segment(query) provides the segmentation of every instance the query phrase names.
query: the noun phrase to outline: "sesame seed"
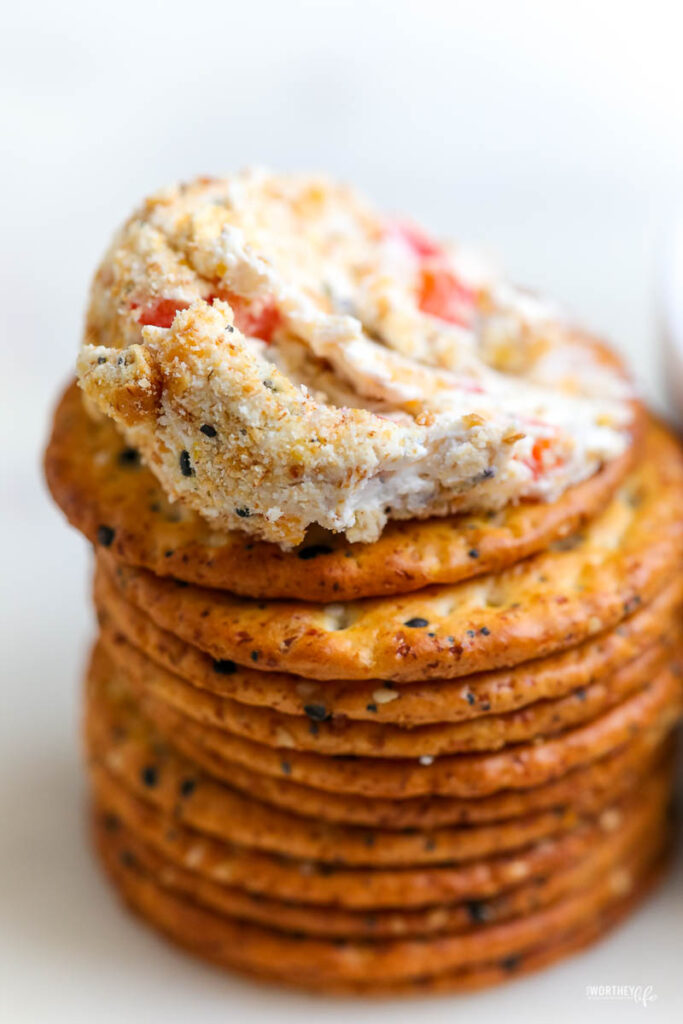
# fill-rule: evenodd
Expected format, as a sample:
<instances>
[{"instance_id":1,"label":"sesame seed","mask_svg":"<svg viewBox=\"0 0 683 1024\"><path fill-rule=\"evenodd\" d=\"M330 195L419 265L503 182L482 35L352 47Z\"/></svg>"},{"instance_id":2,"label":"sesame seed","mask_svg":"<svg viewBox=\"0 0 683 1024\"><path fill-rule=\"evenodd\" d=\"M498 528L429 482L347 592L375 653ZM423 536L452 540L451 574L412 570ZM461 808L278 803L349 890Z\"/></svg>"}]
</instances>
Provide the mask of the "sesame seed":
<instances>
[{"instance_id":1,"label":"sesame seed","mask_svg":"<svg viewBox=\"0 0 683 1024\"><path fill-rule=\"evenodd\" d=\"M399 698L399 693L394 690L387 688L379 688L372 693L374 702L379 705L388 703Z\"/></svg>"},{"instance_id":2,"label":"sesame seed","mask_svg":"<svg viewBox=\"0 0 683 1024\"><path fill-rule=\"evenodd\" d=\"M181 472L184 477L191 477L195 475L195 471L191 463L189 452L186 450L182 450L179 457L179 464Z\"/></svg>"},{"instance_id":3,"label":"sesame seed","mask_svg":"<svg viewBox=\"0 0 683 1024\"><path fill-rule=\"evenodd\" d=\"M99 525L96 532L96 539L99 544L104 547L109 547L113 542L115 535L115 531L112 527L105 525Z\"/></svg>"},{"instance_id":4,"label":"sesame seed","mask_svg":"<svg viewBox=\"0 0 683 1024\"><path fill-rule=\"evenodd\" d=\"M154 788L158 782L158 769L153 765L148 765L143 768L141 772L141 779L144 785L150 788Z\"/></svg>"},{"instance_id":5,"label":"sesame seed","mask_svg":"<svg viewBox=\"0 0 683 1024\"><path fill-rule=\"evenodd\" d=\"M323 722L330 716L324 704L308 704L304 706L304 713L311 719L316 722Z\"/></svg>"}]
</instances>

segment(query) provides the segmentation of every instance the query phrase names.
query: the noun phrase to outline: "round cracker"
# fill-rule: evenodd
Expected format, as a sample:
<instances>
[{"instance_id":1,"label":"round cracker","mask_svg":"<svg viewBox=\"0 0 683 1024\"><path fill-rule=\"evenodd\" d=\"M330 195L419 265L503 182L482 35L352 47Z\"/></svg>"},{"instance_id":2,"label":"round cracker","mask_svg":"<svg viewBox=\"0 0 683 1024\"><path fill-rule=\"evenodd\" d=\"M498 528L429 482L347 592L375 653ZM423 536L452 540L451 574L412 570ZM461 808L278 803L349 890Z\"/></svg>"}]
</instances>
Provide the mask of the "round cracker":
<instances>
[{"instance_id":1,"label":"round cracker","mask_svg":"<svg viewBox=\"0 0 683 1024\"><path fill-rule=\"evenodd\" d=\"M280 972L308 978L316 984L347 981L367 984L380 979L383 983L438 975L491 960L500 961L535 948L550 935L559 936L568 934L624 896L624 888L634 889L645 872L641 864L628 880L618 871L608 873L583 889L532 914L505 922L488 925L461 934L445 935L434 938L380 939L370 942L349 941L341 943L318 938L296 936L215 914L213 927L204 929L197 937L213 946L221 933L224 948L231 951L232 962L266 974L274 963ZM150 905L178 900L145 874L140 865L129 858L124 865L119 858L120 868L144 881L155 896Z\"/></svg>"},{"instance_id":2,"label":"round cracker","mask_svg":"<svg viewBox=\"0 0 683 1024\"><path fill-rule=\"evenodd\" d=\"M641 780L657 758L659 749L670 733L671 723L665 723L664 727L647 730L613 753L572 771L552 782L525 790L504 790L487 797L475 799L431 796L393 800L327 792L259 773L232 762L226 762L207 751L185 745L182 737L174 738L174 747L209 775L243 793L252 795L265 803L319 820L374 827L421 829L452 825L470 825L509 819L536 811L571 806L579 813L592 808L598 801L615 799ZM160 750L168 745L160 740Z\"/></svg>"},{"instance_id":3,"label":"round cracker","mask_svg":"<svg viewBox=\"0 0 683 1024\"><path fill-rule=\"evenodd\" d=\"M470 721L422 726L411 728L382 723L335 720L321 722L245 705L201 691L153 661L127 641L125 637L101 623L99 642L128 679L134 679L134 686L194 721L281 750L311 751L326 756L353 756L389 758L431 757L480 751L494 751L513 744L553 735L592 719L617 704L639 688L672 658L673 648L662 644L653 645L604 680L592 683L559 699L540 701L505 715L484 715Z\"/></svg>"},{"instance_id":4,"label":"round cracker","mask_svg":"<svg viewBox=\"0 0 683 1024\"><path fill-rule=\"evenodd\" d=\"M548 877L533 880L490 900L476 901L412 910L393 909L367 912L286 902L251 894L233 886L221 885L166 860L142 842L115 817L97 813L94 821L97 843L107 846L111 854L125 862L131 858L162 887L219 913L286 931L330 938L368 939L461 933L486 923L501 922L536 911L589 884L598 877L622 864L642 863L661 842L661 828L633 828L633 820L628 827L606 836L602 842L582 860L565 871L559 871Z\"/></svg>"},{"instance_id":5,"label":"round cracker","mask_svg":"<svg viewBox=\"0 0 683 1024\"><path fill-rule=\"evenodd\" d=\"M378 866L455 863L516 849L574 828L581 817L594 816L614 800L611 793L602 793L590 805L585 801L580 812L571 805L528 814L506 821L483 825L404 832L377 828L372 829L321 822L275 808L202 777L193 765L161 746L133 708L116 707L101 694L90 695L86 718L86 743L91 764L105 770L135 795L192 829L238 845L337 865Z\"/></svg>"},{"instance_id":6,"label":"round cracker","mask_svg":"<svg viewBox=\"0 0 683 1024\"><path fill-rule=\"evenodd\" d=\"M274 966L266 978L281 984L331 992L368 996L381 994L422 995L449 992L465 992L500 983L541 968L588 945L617 923L647 891L659 874L654 871L625 897L620 898L608 909L560 940L546 940L537 948L501 961L435 976L415 978L409 982L390 985L377 980L369 985L336 984L314 985L308 976L301 978L289 974L278 975ZM134 876L110 851L105 843L97 843L97 850L107 873L129 907L173 941L193 954L256 979L262 984L263 976L233 962L221 936L215 934L217 916L177 897L164 901L155 898L153 886L143 884L141 875Z\"/></svg>"},{"instance_id":7,"label":"round cracker","mask_svg":"<svg viewBox=\"0 0 683 1024\"><path fill-rule=\"evenodd\" d=\"M225 761L240 764L250 770L275 777L282 776L324 791L396 799L428 794L471 798L484 797L504 789L525 789L538 786L615 750L645 729L672 727L680 716L681 696L680 677L667 667L640 690L593 721L546 740L517 745L495 753L456 754L421 762L416 754L415 759L335 758L288 749L286 753L187 719L145 691L135 691L143 716L153 723L162 736L179 745L197 761L197 751L209 750ZM122 675L100 648L94 659L93 673L107 677L126 692L135 681Z\"/></svg>"},{"instance_id":8,"label":"round cracker","mask_svg":"<svg viewBox=\"0 0 683 1024\"><path fill-rule=\"evenodd\" d=\"M683 520L678 512L683 495L683 453L675 440L661 428L652 425L645 440L643 458L627 478L605 511L576 536L501 572L458 584L431 587L415 594L322 606L299 602L251 601L225 593L157 577L148 571L117 563L109 551L98 554L115 584L126 598L149 614L156 624L219 659L229 659L267 671L285 670L313 679L363 679L420 680L458 677L487 669L512 665L571 647L612 627L659 592L674 577L682 562Z\"/></svg>"},{"instance_id":9,"label":"round cracker","mask_svg":"<svg viewBox=\"0 0 683 1024\"><path fill-rule=\"evenodd\" d=\"M490 516L462 516L389 524L378 541L371 545L349 544L344 537L314 530L296 550L286 553L276 545L258 541L240 531L217 532L191 510L168 502L156 478L127 446L110 420L90 418L75 383L68 387L56 409L52 433L45 457L46 478L54 498L72 524L96 544L103 525L113 532L110 549L123 561L168 576L253 597L287 597L316 601L342 600L412 591L433 583L451 583L510 565L579 529L605 506L632 462L633 449L584 482L566 491L556 503L527 503Z\"/></svg>"},{"instance_id":10,"label":"round cracker","mask_svg":"<svg viewBox=\"0 0 683 1024\"><path fill-rule=\"evenodd\" d=\"M293 859L225 842L188 828L136 796L100 765L90 764L90 782L95 799L104 814L112 815L149 847L175 865L196 872L217 883L235 886L248 892L297 903L332 905L358 910L425 907L474 899L489 899L526 882L578 863L617 827L626 827L627 820L661 813L670 793L670 780L661 772L645 781L640 791L615 804L616 818L601 816L599 820L581 822L571 831L556 837L545 839L515 853L508 852L454 865L421 865L371 868L328 865L310 860Z\"/></svg>"},{"instance_id":11,"label":"round cracker","mask_svg":"<svg viewBox=\"0 0 683 1024\"><path fill-rule=\"evenodd\" d=\"M264 672L232 662L218 661L169 632L159 628L144 611L124 600L98 564L94 584L95 604L100 622L123 634L132 644L162 666L183 677L199 689L252 706L265 707L290 715L315 714L313 721L320 726L321 708L326 716L409 725L456 722L471 719L486 713L499 714L526 706L534 701L559 697L609 676L616 668L643 652L647 647L671 635L679 619L683 590L683 575L679 575L649 603L637 610L612 630L568 650L507 669L494 670L458 680L436 680L397 687L391 700L384 681L350 682L344 680L308 681L286 673ZM381 689L381 703L374 695Z\"/></svg>"}]
</instances>

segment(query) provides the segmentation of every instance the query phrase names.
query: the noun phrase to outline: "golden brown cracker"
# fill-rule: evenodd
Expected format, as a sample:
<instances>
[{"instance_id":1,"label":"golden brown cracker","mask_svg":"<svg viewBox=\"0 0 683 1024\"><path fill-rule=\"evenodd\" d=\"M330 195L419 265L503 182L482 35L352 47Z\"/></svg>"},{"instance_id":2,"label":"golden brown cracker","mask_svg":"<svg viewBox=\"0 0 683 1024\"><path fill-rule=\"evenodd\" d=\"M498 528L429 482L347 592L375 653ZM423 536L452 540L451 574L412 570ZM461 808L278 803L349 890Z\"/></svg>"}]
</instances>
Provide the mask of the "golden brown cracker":
<instances>
[{"instance_id":1,"label":"golden brown cracker","mask_svg":"<svg viewBox=\"0 0 683 1024\"><path fill-rule=\"evenodd\" d=\"M218 884L167 860L142 842L112 814L95 814L95 828L98 843L107 845L112 855L125 861L131 858L162 887L220 913L286 931L330 938L369 939L461 933L476 927L530 914L587 885L606 872L616 869L625 862L642 863L662 843L662 827L651 829L645 834L641 823L628 822L628 826L606 835L585 858L564 871L530 881L489 900L474 900L414 910L391 909L368 912L280 901L249 893L233 886Z\"/></svg>"},{"instance_id":2,"label":"golden brown cracker","mask_svg":"<svg viewBox=\"0 0 683 1024\"><path fill-rule=\"evenodd\" d=\"M601 794L590 804L586 800L578 811L572 804L535 812L531 811L509 820L486 824L404 831L333 824L275 808L206 778L196 766L163 747L132 707L112 706L101 693L90 695L86 718L86 742L90 763L103 768L135 795L188 827L223 840L276 853L328 863L371 866L454 863L517 849L574 828L582 817L594 816L615 800L611 792Z\"/></svg>"},{"instance_id":3,"label":"golden brown cracker","mask_svg":"<svg viewBox=\"0 0 683 1024\"><path fill-rule=\"evenodd\" d=\"M191 924L195 904L171 895L148 876L134 859L118 858L118 871L139 880L147 893L144 907L153 919L158 918L160 906L173 907L184 926L180 929L188 940L192 935L199 944L215 948L220 936L221 948L230 953L225 960L268 975L272 964L278 964L278 972L294 974L298 979L308 978L313 984L353 982L364 984L400 982L414 978L443 975L459 969L493 961L500 962L535 948L550 936L566 935L601 913L629 892L636 891L645 871L643 864L627 876L617 870L606 874L584 888L530 915L474 929L465 933L426 938L384 939L364 942L350 941L342 942L288 934L221 915L204 912L199 930ZM189 909L190 914L179 913L180 907Z\"/></svg>"},{"instance_id":4,"label":"golden brown cracker","mask_svg":"<svg viewBox=\"0 0 683 1024\"><path fill-rule=\"evenodd\" d=\"M289 750L308 751L331 757L343 755L384 758L434 757L457 753L498 750L508 745L551 736L590 720L622 701L652 677L673 654L672 648L662 645L653 645L607 678L580 688L559 699L540 701L504 715L484 715L470 721L409 727L380 723L327 719L317 705L307 705L318 713L318 718L287 715L264 708L255 708L199 690L150 659L102 622L99 641L121 671L134 682L135 687L196 722L247 738L285 752Z\"/></svg>"},{"instance_id":5,"label":"golden brown cracker","mask_svg":"<svg viewBox=\"0 0 683 1024\"><path fill-rule=\"evenodd\" d=\"M110 419L88 417L78 386L70 384L57 407L45 461L46 476L54 498L72 524L96 544L106 543L119 560L169 576L254 597L289 597L313 601L352 600L368 596L413 591L433 583L451 583L505 567L578 530L604 507L632 463L633 451L609 463L590 479L569 489L553 504L526 503L489 516L463 516L389 524L373 545L350 544L341 536L311 530L305 542L292 552L284 552L276 545L260 542L239 531L217 532L191 510L168 502L154 474L141 464L136 451L126 446Z\"/></svg>"},{"instance_id":6,"label":"golden brown cracker","mask_svg":"<svg viewBox=\"0 0 683 1024\"><path fill-rule=\"evenodd\" d=\"M330 757L294 750L280 751L190 720L145 692L135 691L143 716L152 722L161 735L177 745L197 761L197 751L208 750L225 761L240 764L252 771L287 779L330 792L396 799L425 795L480 798L505 789L525 789L544 784L580 766L613 752L643 730L672 727L680 716L681 694L680 679L665 667L652 682L595 720L543 741L521 744L493 753L457 754L432 759L416 756L411 759L380 759L360 757ZM96 671L108 676L125 691L135 683L116 670L101 649L96 652Z\"/></svg>"},{"instance_id":7,"label":"golden brown cracker","mask_svg":"<svg viewBox=\"0 0 683 1024\"><path fill-rule=\"evenodd\" d=\"M431 587L415 594L322 605L290 601L252 601L221 592L156 577L146 570L117 563L109 551L98 554L117 587L128 600L149 614L156 624L219 659L229 659L267 671L285 670L313 679L363 679L420 680L457 677L497 667L513 665L569 648L612 627L653 597L672 579L681 564L683 525L679 510L683 492L683 454L675 439L654 425L646 437L642 460L624 482L607 508L578 535L503 571L458 584Z\"/></svg>"},{"instance_id":8,"label":"golden brown cracker","mask_svg":"<svg viewBox=\"0 0 683 1024\"><path fill-rule=\"evenodd\" d=\"M427 906L470 899L486 899L533 879L568 867L585 857L604 836L635 818L660 812L670 793L670 773L659 771L644 781L636 794L630 794L594 819L579 822L571 831L533 843L521 850L499 853L476 860L453 864L371 867L330 864L307 859L285 857L251 847L228 843L186 827L176 818L153 807L151 803L141 800L105 767L92 761L89 766L91 787L104 812L113 815L146 844L173 863L196 872L213 881L283 900L315 904L319 903L358 909Z\"/></svg>"},{"instance_id":9,"label":"golden brown cracker","mask_svg":"<svg viewBox=\"0 0 683 1024\"><path fill-rule=\"evenodd\" d=\"M340 680L310 681L285 673L262 671L230 661L218 661L169 632L159 628L144 611L124 600L101 567L96 568L94 590L99 621L128 638L132 644L158 663L209 693L255 707L268 707L288 715L306 715L318 725L321 718L363 720L409 725L456 722L490 713L499 715L539 700L559 697L601 680L657 642L670 638L680 618L680 605L683 598L683 573L679 575L648 604L638 609L614 629L563 652L506 669L480 673L457 680L435 680L396 687L393 695L382 680L355 682Z\"/></svg>"}]
</instances>

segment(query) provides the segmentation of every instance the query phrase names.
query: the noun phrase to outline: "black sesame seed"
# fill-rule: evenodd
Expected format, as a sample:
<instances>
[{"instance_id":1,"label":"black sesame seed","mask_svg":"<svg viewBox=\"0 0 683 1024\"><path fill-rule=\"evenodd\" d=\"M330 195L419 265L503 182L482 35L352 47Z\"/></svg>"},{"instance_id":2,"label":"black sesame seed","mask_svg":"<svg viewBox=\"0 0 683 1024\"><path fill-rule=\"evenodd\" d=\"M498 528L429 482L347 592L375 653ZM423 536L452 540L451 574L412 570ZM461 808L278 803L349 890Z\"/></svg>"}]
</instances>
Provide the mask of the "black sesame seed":
<instances>
[{"instance_id":1,"label":"black sesame seed","mask_svg":"<svg viewBox=\"0 0 683 1024\"><path fill-rule=\"evenodd\" d=\"M189 452L186 450L182 450L179 457L179 464L182 475L186 477L191 477L195 475L195 471L191 463Z\"/></svg>"},{"instance_id":2,"label":"black sesame seed","mask_svg":"<svg viewBox=\"0 0 683 1024\"><path fill-rule=\"evenodd\" d=\"M471 638L475 636L476 635L476 631L471 629L466 630L466 635Z\"/></svg>"},{"instance_id":3,"label":"black sesame seed","mask_svg":"<svg viewBox=\"0 0 683 1024\"><path fill-rule=\"evenodd\" d=\"M369 703L366 705L366 709L368 712L375 713L377 712L378 708L377 704L373 703Z\"/></svg>"},{"instance_id":4,"label":"black sesame seed","mask_svg":"<svg viewBox=\"0 0 683 1024\"><path fill-rule=\"evenodd\" d=\"M118 463L122 466L136 466L140 463L140 458L138 450L132 447L126 447L118 454Z\"/></svg>"},{"instance_id":5,"label":"black sesame seed","mask_svg":"<svg viewBox=\"0 0 683 1024\"><path fill-rule=\"evenodd\" d=\"M210 438L213 438L217 436L217 432L216 428L212 425L208 424L204 424L200 427L200 431L206 436Z\"/></svg>"},{"instance_id":6,"label":"black sesame seed","mask_svg":"<svg viewBox=\"0 0 683 1024\"><path fill-rule=\"evenodd\" d=\"M414 617L404 622L404 626L411 628L421 628L429 626L429 622L427 619L420 617Z\"/></svg>"},{"instance_id":7,"label":"black sesame seed","mask_svg":"<svg viewBox=\"0 0 683 1024\"><path fill-rule=\"evenodd\" d=\"M485 712L489 711L491 709L491 705L490 701L482 701L480 705L481 710Z\"/></svg>"},{"instance_id":8,"label":"black sesame seed","mask_svg":"<svg viewBox=\"0 0 683 1024\"><path fill-rule=\"evenodd\" d=\"M250 656L252 661L256 662L258 661L260 652L257 650L255 650L250 652Z\"/></svg>"},{"instance_id":9,"label":"black sesame seed","mask_svg":"<svg viewBox=\"0 0 683 1024\"><path fill-rule=\"evenodd\" d=\"M475 548L473 548L468 551L468 556L473 559L477 559L479 556L479 551Z\"/></svg>"},{"instance_id":10,"label":"black sesame seed","mask_svg":"<svg viewBox=\"0 0 683 1024\"><path fill-rule=\"evenodd\" d=\"M469 690L465 693L465 698L469 706L473 706L476 702L476 698L474 694Z\"/></svg>"},{"instance_id":11,"label":"black sesame seed","mask_svg":"<svg viewBox=\"0 0 683 1024\"><path fill-rule=\"evenodd\" d=\"M112 527L105 525L99 525L96 532L96 539L99 544L104 547L109 547L113 542L115 535L115 531Z\"/></svg>"},{"instance_id":12,"label":"black sesame seed","mask_svg":"<svg viewBox=\"0 0 683 1024\"><path fill-rule=\"evenodd\" d=\"M233 333L235 329L233 325L231 324L227 324L225 330L230 333Z\"/></svg>"},{"instance_id":13,"label":"black sesame seed","mask_svg":"<svg viewBox=\"0 0 683 1024\"><path fill-rule=\"evenodd\" d=\"M318 722L322 722L329 718L330 716L324 704L308 704L304 706L304 711L307 716L314 721Z\"/></svg>"},{"instance_id":14,"label":"black sesame seed","mask_svg":"<svg viewBox=\"0 0 683 1024\"><path fill-rule=\"evenodd\" d=\"M101 356L97 358L97 364L100 365L104 364L107 362L107 358L103 356Z\"/></svg>"},{"instance_id":15,"label":"black sesame seed","mask_svg":"<svg viewBox=\"0 0 683 1024\"><path fill-rule=\"evenodd\" d=\"M219 674L224 675L230 675L235 673L237 669L236 663L227 659L218 659L213 661L213 670Z\"/></svg>"},{"instance_id":16,"label":"black sesame seed","mask_svg":"<svg viewBox=\"0 0 683 1024\"><path fill-rule=\"evenodd\" d=\"M189 797L194 791L196 787L196 780L188 777L188 778L182 780L179 787L181 796L184 797Z\"/></svg>"},{"instance_id":17,"label":"black sesame seed","mask_svg":"<svg viewBox=\"0 0 683 1024\"><path fill-rule=\"evenodd\" d=\"M510 955L501 960L500 965L503 970L511 972L516 970L520 966L521 958L519 955Z\"/></svg>"},{"instance_id":18,"label":"black sesame seed","mask_svg":"<svg viewBox=\"0 0 683 1024\"><path fill-rule=\"evenodd\" d=\"M148 765L141 770L141 779L144 785L150 788L154 788L158 782L158 769L153 765Z\"/></svg>"},{"instance_id":19,"label":"black sesame seed","mask_svg":"<svg viewBox=\"0 0 683 1024\"><path fill-rule=\"evenodd\" d=\"M247 518L251 516L251 512L249 508L245 507L238 507L234 509L237 516L243 518Z\"/></svg>"},{"instance_id":20,"label":"black sesame seed","mask_svg":"<svg viewBox=\"0 0 683 1024\"><path fill-rule=\"evenodd\" d=\"M284 760L281 763L281 769L284 775L291 775L291 765L288 761Z\"/></svg>"},{"instance_id":21,"label":"black sesame seed","mask_svg":"<svg viewBox=\"0 0 683 1024\"><path fill-rule=\"evenodd\" d=\"M298 558L302 560L309 560L318 557L317 556L331 553L333 549L329 546L324 544L317 544L315 545L310 545L301 549L298 553Z\"/></svg>"},{"instance_id":22,"label":"black sesame seed","mask_svg":"<svg viewBox=\"0 0 683 1024\"><path fill-rule=\"evenodd\" d=\"M266 378L263 382L264 387L270 390L275 392L276 390L275 386L272 380Z\"/></svg>"},{"instance_id":23,"label":"black sesame seed","mask_svg":"<svg viewBox=\"0 0 683 1024\"><path fill-rule=\"evenodd\" d=\"M484 923L491 918L490 912L486 904L481 901L471 900L466 903L466 909L471 921L474 923Z\"/></svg>"},{"instance_id":24,"label":"black sesame seed","mask_svg":"<svg viewBox=\"0 0 683 1024\"><path fill-rule=\"evenodd\" d=\"M314 737L317 737L319 734L319 725L315 722L311 722L309 726L309 734Z\"/></svg>"},{"instance_id":25,"label":"black sesame seed","mask_svg":"<svg viewBox=\"0 0 683 1024\"><path fill-rule=\"evenodd\" d=\"M164 552L164 557L168 558L172 557L175 553L173 549L169 549Z\"/></svg>"},{"instance_id":26,"label":"black sesame seed","mask_svg":"<svg viewBox=\"0 0 683 1024\"><path fill-rule=\"evenodd\" d=\"M585 687L580 687L582 688L577 689L575 693L576 698L580 701L585 701L587 696Z\"/></svg>"},{"instance_id":27,"label":"black sesame seed","mask_svg":"<svg viewBox=\"0 0 683 1024\"><path fill-rule=\"evenodd\" d=\"M490 634L490 629L485 626L480 629L480 633L485 636L491 635Z\"/></svg>"}]
</instances>

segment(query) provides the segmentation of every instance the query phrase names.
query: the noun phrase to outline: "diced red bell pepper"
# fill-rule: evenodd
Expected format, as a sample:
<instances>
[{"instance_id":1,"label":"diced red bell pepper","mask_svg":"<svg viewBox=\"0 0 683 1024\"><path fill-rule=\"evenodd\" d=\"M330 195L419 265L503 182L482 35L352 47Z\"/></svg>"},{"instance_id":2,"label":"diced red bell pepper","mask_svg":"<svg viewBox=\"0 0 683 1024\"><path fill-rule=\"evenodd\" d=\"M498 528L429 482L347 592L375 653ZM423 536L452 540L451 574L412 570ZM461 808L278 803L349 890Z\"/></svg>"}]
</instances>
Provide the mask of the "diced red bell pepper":
<instances>
[{"instance_id":1,"label":"diced red bell pepper","mask_svg":"<svg viewBox=\"0 0 683 1024\"><path fill-rule=\"evenodd\" d=\"M475 292L459 280L450 268L443 266L426 264L421 270L418 288L418 306L422 311L445 321L466 327L471 322L475 304Z\"/></svg>"},{"instance_id":2,"label":"diced red bell pepper","mask_svg":"<svg viewBox=\"0 0 683 1024\"><path fill-rule=\"evenodd\" d=\"M234 313L235 323L239 330L247 336L257 337L269 343L275 330L282 321L279 311L272 300L260 301L256 303L248 302L233 294L211 294L206 300L210 305L217 299L222 298L231 305ZM131 310L140 309L138 323L143 326L154 326L162 328L171 328L176 312L188 308L189 303L161 297L153 299L141 308L139 303L131 303Z\"/></svg>"},{"instance_id":3,"label":"diced red bell pepper","mask_svg":"<svg viewBox=\"0 0 683 1024\"><path fill-rule=\"evenodd\" d=\"M564 460L560 454L556 452L550 460L546 455L552 446L552 442L550 438L538 438L533 444L530 456L524 460L526 464L534 475L534 479L538 479L543 472L556 468L562 464Z\"/></svg>"},{"instance_id":4,"label":"diced red bell pepper","mask_svg":"<svg viewBox=\"0 0 683 1024\"><path fill-rule=\"evenodd\" d=\"M408 222L393 222L390 228L390 233L398 234L421 259L425 259L444 256L443 250L439 243L430 238L420 227Z\"/></svg>"},{"instance_id":5,"label":"diced red bell pepper","mask_svg":"<svg viewBox=\"0 0 683 1024\"><path fill-rule=\"evenodd\" d=\"M142 308L138 320L139 325L166 328L171 327L175 316L178 311L188 308L188 303L161 297L152 300ZM131 303L131 309L139 309L139 304Z\"/></svg>"},{"instance_id":6,"label":"diced red bell pepper","mask_svg":"<svg viewBox=\"0 0 683 1024\"><path fill-rule=\"evenodd\" d=\"M233 310L235 325L246 337L256 337L266 342L270 342L275 331L281 323L281 316L277 307L272 299L259 300L255 302L251 302L229 292L211 294L207 300L210 304L219 299L227 302Z\"/></svg>"}]
</instances>

